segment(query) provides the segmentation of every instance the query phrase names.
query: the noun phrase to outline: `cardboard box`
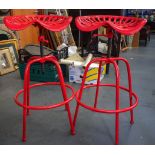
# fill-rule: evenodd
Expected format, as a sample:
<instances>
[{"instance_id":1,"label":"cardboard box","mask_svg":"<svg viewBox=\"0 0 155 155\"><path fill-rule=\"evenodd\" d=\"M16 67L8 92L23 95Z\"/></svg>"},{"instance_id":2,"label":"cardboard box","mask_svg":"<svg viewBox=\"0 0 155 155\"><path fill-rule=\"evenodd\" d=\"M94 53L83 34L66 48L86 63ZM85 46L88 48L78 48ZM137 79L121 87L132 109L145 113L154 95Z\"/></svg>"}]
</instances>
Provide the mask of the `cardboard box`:
<instances>
[{"instance_id":1,"label":"cardboard box","mask_svg":"<svg viewBox=\"0 0 155 155\"><path fill-rule=\"evenodd\" d=\"M84 73L84 69L83 66L79 66L69 65L69 82L81 83L82 81L82 77ZM85 84L95 84L97 83L98 73L98 69L99 65L95 63L94 63L92 64L91 64L87 73L86 78ZM101 72L100 81L103 79L106 72L106 65L103 65L101 69Z\"/></svg>"}]
</instances>

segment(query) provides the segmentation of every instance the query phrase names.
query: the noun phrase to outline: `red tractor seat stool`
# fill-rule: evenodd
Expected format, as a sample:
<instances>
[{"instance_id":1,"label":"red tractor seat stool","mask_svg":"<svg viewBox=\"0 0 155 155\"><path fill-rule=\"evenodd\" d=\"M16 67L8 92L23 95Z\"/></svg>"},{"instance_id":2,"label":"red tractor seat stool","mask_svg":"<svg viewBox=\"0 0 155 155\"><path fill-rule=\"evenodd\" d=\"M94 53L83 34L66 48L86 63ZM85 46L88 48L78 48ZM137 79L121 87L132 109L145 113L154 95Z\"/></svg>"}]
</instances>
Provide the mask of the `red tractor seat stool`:
<instances>
[{"instance_id":1,"label":"red tractor seat stool","mask_svg":"<svg viewBox=\"0 0 155 155\"><path fill-rule=\"evenodd\" d=\"M131 77L130 66L127 60L121 57L117 57L119 58L95 58L86 66L85 71L83 77L82 83L80 88L77 92L76 94L76 98L77 104L73 122L74 126L75 126L80 105L81 106L93 112L103 113L110 114L115 114L115 144L118 144L119 142L119 114L121 113L130 111L130 123L132 124L134 123L133 108L135 108L136 107L138 103L138 99L137 95L133 92L132 87L132 81ZM102 109L97 107L98 103L98 99L99 89L101 87L114 87L115 89L116 98L115 103L115 108L114 110L110 110ZM100 78L101 70L102 63L111 63L114 67L116 79L116 83L112 84L104 84L100 82ZM99 63L98 75L97 84L89 85L84 85L86 78L86 74L87 76L88 69L92 63ZM82 97L84 90L89 88L91 87L95 87L96 89L94 104L95 105L91 106L87 104L82 102ZM128 77L128 88L125 87L120 85L120 73L119 68L116 62L117 61L123 61L126 66ZM120 91L124 91L128 93L129 93L129 107L123 108L121 110L120 105ZM133 103L133 98L135 99Z\"/></svg>"},{"instance_id":2,"label":"red tractor seat stool","mask_svg":"<svg viewBox=\"0 0 155 155\"><path fill-rule=\"evenodd\" d=\"M54 56L45 56L43 57L39 57L31 58L26 67L24 77L24 89L21 90L16 94L15 99L16 104L22 107L23 109L23 123L22 140L25 141L26 141L26 120L28 113L29 115L29 110L46 110L56 108L64 105L67 111L70 125L71 133L72 134L74 134L74 128L73 124L70 110L69 103L74 97L75 96L73 88L71 86L64 83L64 80L60 65L59 66L58 62ZM34 88L35 87L43 86L46 85L59 85L61 89L64 101L63 101L59 103L46 106L31 106L30 103L30 89ZM48 62L47 61L55 65L56 68L58 73L59 79L60 82L51 82L39 83L30 85L30 69L31 65L37 62L42 64L46 62ZM69 88L72 92L72 93L71 97L67 97L66 87L67 88ZM18 98L23 92L23 102L22 104L19 100L18 102Z\"/></svg>"},{"instance_id":3,"label":"red tractor seat stool","mask_svg":"<svg viewBox=\"0 0 155 155\"><path fill-rule=\"evenodd\" d=\"M132 35L139 31L146 23L148 21L145 19L133 17L118 16L106 15L91 15L89 16L80 16L76 17L75 22L78 29L85 32L90 32L96 30L102 26L106 27L107 28L109 33L111 34L110 37L106 36L110 39L108 42L109 47L108 48L110 49L107 58L101 57L103 58L96 58L89 63L86 67L84 74L83 80L80 89L77 91L76 96L77 104L73 122L74 126L75 126L78 113L79 109L79 105L85 108L94 112L111 114L115 114L116 119L115 122L115 144L119 144L119 114L121 113L130 111L130 123L132 124L134 123L133 108L137 107L138 101L138 97L132 90L132 81L131 77L130 66L127 60L123 58L119 57L120 45L120 34L127 35ZM97 107L98 103L98 96L99 88L101 87L114 87L116 91L115 94L115 108L114 110L110 110L102 109ZM111 64L114 66L115 76L116 76L116 80L115 84L102 84L100 81L100 76L102 63ZM89 85L86 86L84 85L89 66L93 63L99 63L98 77L97 84ZM84 89L87 89L91 87L95 87L96 89L96 93L95 97L94 106L90 106L87 104L82 102L82 97ZM125 87L120 85L120 73L119 69L118 64L119 61L123 61L126 66L127 71L128 75L128 88ZM124 91L128 93L129 95L129 107L124 108L120 108L120 91ZM111 38L115 45L116 44L117 44L116 48L117 50L112 49L116 53L116 57L110 57L111 45ZM135 99L134 101L132 100Z\"/></svg>"},{"instance_id":4,"label":"red tractor seat stool","mask_svg":"<svg viewBox=\"0 0 155 155\"><path fill-rule=\"evenodd\" d=\"M24 80L24 89L19 91L16 95L15 97L15 101L17 105L21 106L23 109L23 131L22 140L26 142L26 118L29 113L29 110L46 110L56 108L62 106L64 106L68 113L69 121L71 130L71 134L74 134L74 128L73 124L70 110L69 103L74 97L74 92L72 87L64 83L63 75L61 69L60 64L59 66L58 62L54 56L44 56L43 47L43 43L48 43L48 40L45 39L43 33L42 35L42 30L43 28L54 32L58 32L64 30L69 25L72 20L72 17L70 16L47 15L46 15L21 15L17 16L6 16L3 20L4 24L10 29L16 31L23 30L30 26L31 25L38 26L40 34L39 40L40 44L40 58L39 56L31 57L28 62L25 69ZM64 101L60 102L61 103L52 104L48 106L31 106L30 103L30 89L34 88L35 87L43 86L46 85L60 85ZM53 82L39 83L31 85L30 84L30 68L32 64L37 63L35 62L43 64L46 62L52 63L56 68L58 73L59 81L61 82ZM67 97L66 87L67 88L68 88L72 91L72 95L71 97ZM23 103L19 102L18 100L19 94L20 96L23 92Z\"/></svg>"}]
</instances>

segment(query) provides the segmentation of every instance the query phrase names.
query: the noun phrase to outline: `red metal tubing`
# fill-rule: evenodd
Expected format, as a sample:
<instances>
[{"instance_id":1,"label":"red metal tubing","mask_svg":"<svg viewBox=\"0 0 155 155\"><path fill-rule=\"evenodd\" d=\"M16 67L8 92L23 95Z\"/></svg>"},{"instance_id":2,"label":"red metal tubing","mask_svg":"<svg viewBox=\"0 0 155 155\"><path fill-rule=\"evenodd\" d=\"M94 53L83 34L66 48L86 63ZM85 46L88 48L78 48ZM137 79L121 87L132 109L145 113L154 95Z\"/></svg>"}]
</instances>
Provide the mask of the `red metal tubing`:
<instances>
[{"instance_id":1,"label":"red metal tubing","mask_svg":"<svg viewBox=\"0 0 155 155\"><path fill-rule=\"evenodd\" d=\"M107 59L103 58L96 58L94 59L90 62L89 62L85 68L85 69L82 82L81 85L81 86L78 92L79 92L77 103L77 104L74 116L73 122L74 128L76 123L76 122L79 109L79 104L78 99L80 101L82 97L84 87L85 83L86 75L88 71L89 67L91 64L91 63L99 61L97 62L100 62L104 59L106 62L106 60Z\"/></svg>"},{"instance_id":2,"label":"red metal tubing","mask_svg":"<svg viewBox=\"0 0 155 155\"><path fill-rule=\"evenodd\" d=\"M115 64L112 62L114 62L113 58L107 58L101 57L103 58L95 58L88 63L85 69L84 73L83 78L80 89L79 88L79 93L78 97L76 109L75 111L73 123L74 125L75 126L78 113L79 109L79 103L78 101L80 101L82 97L84 86L85 88L85 83L86 75L91 64L94 63L99 63L97 62L101 63L103 62L107 63L111 63ZM95 102L94 107L97 105L97 96L98 98L97 94L98 96L99 86L96 90ZM99 85L99 80L98 83ZM99 71L98 72L99 74ZM98 77L99 79L99 76Z\"/></svg>"},{"instance_id":3,"label":"red metal tubing","mask_svg":"<svg viewBox=\"0 0 155 155\"><path fill-rule=\"evenodd\" d=\"M43 106L27 106L26 104L26 106L21 102L18 101L19 96L24 92L24 89L21 90L17 92L17 93L14 98L15 101L18 106L19 104L19 106L27 109L36 110L45 110L59 107L64 105L71 101L73 98L74 100L75 92L74 94L74 89L69 85L65 84L65 87L69 88L72 92L72 96L70 97L65 101L59 103L53 104L55 105ZM48 82L44 83L39 83L28 86L30 87L30 89L34 87L37 87L45 85L60 85L60 83L58 82Z\"/></svg>"},{"instance_id":4,"label":"red metal tubing","mask_svg":"<svg viewBox=\"0 0 155 155\"><path fill-rule=\"evenodd\" d=\"M26 141L26 118L28 113L29 115L29 111L30 109L35 110L45 110L55 108L60 106L65 105L66 109L68 113L69 122L70 124L71 134L75 134L75 132L72 120L69 104L69 100L70 102L74 97L74 91L72 87L68 85L65 85L64 81L63 76L60 65L59 66L58 62L55 57L51 56L47 56L43 57L33 57L27 64L25 69L24 78L24 89L19 91L16 95L15 98L15 100L16 104L22 107L23 107L23 129L22 140L25 141ZM57 104L52 105L48 106L30 106L30 89L34 87L42 86L43 85L60 85L64 101ZM33 63L44 63L48 61L55 65L56 68L58 73L59 81L61 82L50 82L34 84L30 86L30 68ZM72 95L69 99L67 96L66 87L70 88L72 91ZM23 94L23 103L22 103L18 101L18 97L22 92Z\"/></svg>"},{"instance_id":5,"label":"red metal tubing","mask_svg":"<svg viewBox=\"0 0 155 155\"><path fill-rule=\"evenodd\" d=\"M107 58L101 57L103 58L96 58L94 59L86 66L84 74L82 83L80 88L76 93L76 99L77 103L76 110L74 115L74 119L73 123L75 127L75 125L80 105L81 106L85 108L94 112L111 114L115 114L115 144L118 144L119 142L119 114L125 112L130 111L130 122L133 123L133 110L138 104L138 97L132 90L132 81L131 77L130 66L127 60L123 58ZM110 110L106 109L97 108L97 103L99 88L100 86L113 87L114 87L116 96L115 97L115 109ZM113 64L116 78L115 80L115 84L101 84L100 81L100 71L102 62L108 63L112 63ZM84 85L89 66L93 63L99 63L98 76L97 84L89 85L86 86ZM90 106L85 103L84 104L81 100L84 89L90 88L91 87L96 87L95 103L94 106ZM125 86L120 86L120 73L119 68L116 62L117 61L122 61L125 63L128 75L128 88L124 87ZM129 100L130 106L125 108L120 108L120 89L129 93ZM133 98L135 98L135 102L133 104Z\"/></svg>"},{"instance_id":6,"label":"red metal tubing","mask_svg":"<svg viewBox=\"0 0 155 155\"><path fill-rule=\"evenodd\" d=\"M117 57L119 58L115 58L116 60L123 61L125 64L127 69L128 79L129 94L130 106L132 106L132 79L131 74L130 65L127 60L121 57ZM130 123L133 124L134 122L133 108L132 110L131 108L130 115Z\"/></svg>"},{"instance_id":7,"label":"red metal tubing","mask_svg":"<svg viewBox=\"0 0 155 155\"><path fill-rule=\"evenodd\" d=\"M97 85L96 90L95 101L94 108L96 108L98 100L99 87L100 79L101 72L102 62L100 62L99 65L98 74Z\"/></svg>"},{"instance_id":8,"label":"red metal tubing","mask_svg":"<svg viewBox=\"0 0 155 155\"><path fill-rule=\"evenodd\" d=\"M120 82L120 73L119 68L116 62L117 61L112 61L112 62L114 66L115 73L116 79L115 78L116 84L116 91L115 95L116 101L116 105L115 103L116 110L118 110L120 105L120 88L119 90ZM116 115L115 118L115 144L118 144L119 142L119 113L114 114Z\"/></svg>"},{"instance_id":9,"label":"red metal tubing","mask_svg":"<svg viewBox=\"0 0 155 155\"><path fill-rule=\"evenodd\" d=\"M85 103L81 102L78 98L79 96L80 90L78 90L75 95L75 98L79 105L85 108L95 112L102 113L113 114L117 113L121 113L129 111L134 108L138 105L138 95L137 97L136 93L132 92L132 95L135 99L135 103L131 106L126 108L115 110L108 110L95 108L91 106L89 106ZM116 87L116 85L114 84L100 84L100 86L112 87ZM85 85L83 89L86 89L92 87L96 87L96 84L92 85ZM129 89L122 86L119 86L120 89L123 90L127 92L129 92Z\"/></svg>"}]
</instances>

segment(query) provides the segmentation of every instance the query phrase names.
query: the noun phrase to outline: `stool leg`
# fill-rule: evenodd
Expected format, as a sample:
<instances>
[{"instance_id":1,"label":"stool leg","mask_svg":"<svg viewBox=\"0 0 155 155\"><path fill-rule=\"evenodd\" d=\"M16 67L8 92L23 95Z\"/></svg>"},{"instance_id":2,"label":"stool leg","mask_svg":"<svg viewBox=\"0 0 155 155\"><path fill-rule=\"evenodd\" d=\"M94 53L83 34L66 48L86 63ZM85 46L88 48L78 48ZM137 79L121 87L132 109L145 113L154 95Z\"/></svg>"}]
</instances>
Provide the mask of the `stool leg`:
<instances>
[{"instance_id":1,"label":"stool leg","mask_svg":"<svg viewBox=\"0 0 155 155\"><path fill-rule=\"evenodd\" d=\"M126 59L122 58L118 58L118 60L120 60L124 62L125 64L127 69L128 79L129 94L129 98L130 106L134 105L133 104L132 99L133 101L132 94L132 78L131 74L130 65L129 63ZM131 109L130 112L130 124L133 124L134 122L134 116L133 109Z\"/></svg>"},{"instance_id":2,"label":"stool leg","mask_svg":"<svg viewBox=\"0 0 155 155\"><path fill-rule=\"evenodd\" d=\"M95 101L94 108L96 108L98 101L98 97L99 89L100 85L99 87L100 81L101 71L102 65L102 61L100 61L98 72L97 86L96 89Z\"/></svg>"},{"instance_id":3,"label":"stool leg","mask_svg":"<svg viewBox=\"0 0 155 155\"><path fill-rule=\"evenodd\" d=\"M64 100L67 100L67 96L66 89L64 81L62 72L60 67L58 63L57 62L55 63L57 70L60 82L61 89ZM67 109L69 121L71 130L71 134L74 135L75 133L75 132L72 120L70 109L69 103L68 102L65 106L66 111Z\"/></svg>"},{"instance_id":4,"label":"stool leg","mask_svg":"<svg viewBox=\"0 0 155 155\"><path fill-rule=\"evenodd\" d=\"M116 110L119 110L120 94L119 86L120 82L120 73L117 63L114 61L112 61L112 62L114 66L116 78ZM116 113L115 116L115 143L116 145L119 144L119 113Z\"/></svg>"},{"instance_id":5,"label":"stool leg","mask_svg":"<svg viewBox=\"0 0 155 155\"><path fill-rule=\"evenodd\" d=\"M70 125L71 130L71 134L74 135L75 133L75 132L72 120L70 109L69 103L68 102L65 106L65 107L67 111ZM66 91L65 86L66 85L62 84L64 82L60 82L61 84L61 88L64 100L67 100L67 95Z\"/></svg>"},{"instance_id":6,"label":"stool leg","mask_svg":"<svg viewBox=\"0 0 155 155\"><path fill-rule=\"evenodd\" d=\"M27 115L29 115L29 109L25 108L23 108L23 130L22 141L25 142L26 140L26 123ZM27 92L25 94L25 99L26 97L24 104L25 106L29 106L29 88L27 88ZM29 85L26 86L29 87Z\"/></svg>"},{"instance_id":7,"label":"stool leg","mask_svg":"<svg viewBox=\"0 0 155 155\"><path fill-rule=\"evenodd\" d=\"M130 105L131 107L133 105L132 100L133 100L132 97L132 84L131 75L130 66L128 62L126 63L127 67L128 75L129 89L129 93ZM130 112L130 124L133 124L134 122L134 118L133 109L131 109Z\"/></svg>"},{"instance_id":8,"label":"stool leg","mask_svg":"<svg viewBox=\"0 0 155 155\"><path fill-rule=\"evenodd\" d=\"M29 86L30 80L30 74L29 72L28 79L27 86L28 84L27 93L27 106L31 105L30 104L30 90ZM27 109L27 115L30 115L30 111L31 110Z\"/></svg>"},{"instance_id":9,"label":"stool leg","mask_svg":"<svg viewBox=\"0 0 155 155\"><path fill-rule=\"evenodd\" d=\"M71 130L71 134L74 135L75 135L75 131L74 126L72 120L70 109L69 104L66 104L66 106L68 114L70 126Z\"/></svg>"},{"instance_id":10,"label":"stool leg","mask_svg":"<svg viewBox=\"0 0 155 155\"><path fill-rule=\"evenodd\" d=\"M79 104L77 102L76 110L75 111L73 123L74 127L75 127L76 122L79 109Z\"/></svg>"},{"instance_id":11,"label":"stool leg","mask_svg":"<svg viewBox=\"0 0 155 155\"><path fill-rule=\"evenodd\" d=\"M81 100L84 86L86 77L90 64L88 64L85 69L82 82L81 85L81 86L78 96L78 100ZM79 108L80 106L78 102L77 101L76 110L75 111L73 123L74 127L75 127L78 113L79 112Z\"/></svg>"},{"instance_id":12,"label":"stool leg","mask_svg":"<svg viewBox=\"0 0 155 155\"><path fill-rule=\"evenodd\" d=\"M28 63L25 69L24 78L24 97L23 95L24 99L23 116L23 126L22 137L22 141L25 142L26 140L26 121L27 113L28 111L26 110L28 110L27 107L29 103L29 87L30 73L30 65L32 64Z\"/></svg>"},{"instance_id":13,"label":"stool leg","mask_svg":"<svg viewBox=\"0 0 155 155\"><path fill-rule=\"evenodd\" d=\"M26 140L26 121L27 109L25 108L23 108L23 126L22 137L22 141L25 142Z\"/></svg>"},{"instance_id":14,"label":"stool leg","mask_svg":"<svg viewBox=\"0 0 155 155\"><path fill-rule=\"evenodd\" d=\"M130 65L127 60L124 60L124 61L126 65L128 76L128 82L129 90L129 94L130 106L134 105L133 104L132 99L133 101L132 96L132 79L131 74ZM133 109L131 109L130 112L130 124L133 124L134 122L134 118Z\"/></svg>"}]
</instances>

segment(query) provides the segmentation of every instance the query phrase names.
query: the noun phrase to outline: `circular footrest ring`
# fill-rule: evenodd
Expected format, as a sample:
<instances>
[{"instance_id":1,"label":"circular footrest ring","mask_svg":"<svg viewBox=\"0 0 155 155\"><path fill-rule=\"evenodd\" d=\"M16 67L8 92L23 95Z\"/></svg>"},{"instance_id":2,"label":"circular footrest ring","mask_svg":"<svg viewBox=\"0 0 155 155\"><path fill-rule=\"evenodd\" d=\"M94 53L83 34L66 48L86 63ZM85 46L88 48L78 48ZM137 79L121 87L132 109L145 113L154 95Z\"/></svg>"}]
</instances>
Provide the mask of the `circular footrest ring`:
<instances>
[{"instance_id":1,"label":"circular footrest ring","mask_svg":"<svg viewBox=\"0 0 155 155\"><path fill-rule=\"evenodd\" d=\"M65 101L59 103L53 104L55 105L41 106L29 106L25 105L22 103L18 101L18 97L24 92L24 89L18 91L14 98L15 101L18 106L19 104L19 106L27 109L36 110L43 110L50 109L62 106L68 103L73 99L74 99L75 94L74 91L74 90L70 85L66 84L65 83L65 87L69 88L72 92L72 96L70 97ZM60 82L47 82L45 83L40 83L34 84L29 86L29 90L30 89L34 87L37 87L45 85L60 85Z\"/></svg>"},{"instance_id":2,"label":"circular footrest ring","mask_svg":"<svg viewBox=\"0 0 155 155\"><path fill-rule=\"evenodd\" d=\"M135 103L133 105L126 108L115 110L108 110L95 108L91 106L87 105L79 100L78 97L80 89L76 92L75 96L77 103L81 105L83 107L92 111L102 113L112 114L117 113L121 113L129 111L136 107L138 104L138 97L133 91L132 93L132 97L136 98L135 99ZM100 84L99 86L113 87L117 87L116 86L115 84ZM88 88L97 86L97 84L92 84L94 85L88 85L84 86L83 90L84 89L87 89ZM128 92L129 92L129 89L122 86L119 86L120 89L125 91Z\"/></svg>"}]
</instances>

